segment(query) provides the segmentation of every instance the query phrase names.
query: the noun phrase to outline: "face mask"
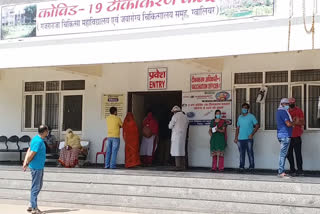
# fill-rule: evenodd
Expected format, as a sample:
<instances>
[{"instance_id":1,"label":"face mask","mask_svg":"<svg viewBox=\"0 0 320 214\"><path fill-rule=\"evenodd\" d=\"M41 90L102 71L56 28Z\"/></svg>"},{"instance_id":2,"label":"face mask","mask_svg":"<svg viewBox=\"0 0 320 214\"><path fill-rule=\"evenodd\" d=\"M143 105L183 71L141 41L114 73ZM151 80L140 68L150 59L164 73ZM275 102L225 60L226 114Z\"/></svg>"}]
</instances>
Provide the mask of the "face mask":
<instances>
[{"instance_id":1,"label":"face mask","mask_svg":"<svg viewBox=\"0 0 320 214\"><path fill-rule=\"evenodd\" d=\"M287 110L289 109L289 106L287 105L283 107Z\"/></svg>"},{"instance_id":2,"label":"face mask","mask_svg":"<svg viewBox=\"0 0 320 214\"><path fill-rule=\"evenodd\" d=\"M221 115L216 115L216 117L215 115L216 119L220 119L221 117Z\"/></svg>"},{"instance_id":3,"label":"face mask","mask_svg":"<svg viewBox=\"0 0 320 214\"><path fill-rule=\"evenodd\" d=\"M247 114L248 113L248 109L242 108L242 112L243 114Z\"/></svg>"},{"instance_id":4,"label":"face mask","mask_svg":"<svg viewBox=\"0 0 320 214\"><path fill-rule=\"evenodd\" d=\"M295 104L290 104L290 106L289 104L290 108L294 108L295 106Z\"/></svg>"}]
</instances>

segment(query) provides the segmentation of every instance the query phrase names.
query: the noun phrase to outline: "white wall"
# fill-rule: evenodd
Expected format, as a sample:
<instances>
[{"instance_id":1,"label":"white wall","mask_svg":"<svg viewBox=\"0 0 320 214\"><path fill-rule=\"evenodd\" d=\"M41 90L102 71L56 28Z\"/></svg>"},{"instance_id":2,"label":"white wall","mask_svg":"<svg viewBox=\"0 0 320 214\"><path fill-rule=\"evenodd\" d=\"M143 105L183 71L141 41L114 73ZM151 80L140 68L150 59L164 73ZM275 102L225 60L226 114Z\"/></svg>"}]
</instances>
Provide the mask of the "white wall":
<instances>
[{"instance_id":1,"label":"white wall","mask_svg":"<svg viewBox=\"0 0 320 214\"><path fill-rule=\"evenodd\" d=\"M168 67L168 90L176 90L189 91L189 81L190 73L205 72L190 65L175 61L164 61L162 62L140 63L112 64L107 64L103 66L103 77L86 77L68 73L47 71L44 68L43 71L11 71L7 70L2 73L2 78L0 81L0 134L11 135L15 134L22 135L21 130L22 86L22 81L36 80L71 79L86 79L86 87L84 109L84 125L82 138L89 139L92 143L90 155L92 163L94 161L96 152L100 151L102 139L106 136L106 123L101 117L101 94L124 93L127 97L127 92L132 91L147 91L147 67ZM300 53L292 53L251 55L235 57L228 57L224 58L223 81L223 89L228 90L232 90L232 73L237 72L275 71L279 70L320 68L320 64L319 60L320 55L320 51L305 51ZM275 131L266 131L260 130L255 137L255 150L256 167L261 168L276 169L278 165L279 144L277 141ZM190 140L189 153L192 166L205 166L209 167L211 163L211 158L209 152L209 137L207 133L208 128L203 126L198 126L190 128ZM318 142L320 135L320 131L307 131L303 136L303 146L304 168L310 170L320 170L319 162L320 160L319 154L320 146ZM239 163L239 156L237 146L233 143L234 131L230 126L228 129L228 146L226 150L225 161L226 167L232 167L237 168ZM122 139L118 159L118 163L124 163L124 143ZM0 159L5 159L9 156L0 152ZM101 156L99 162L103 161Z\"/></svg>"}]
</instances>

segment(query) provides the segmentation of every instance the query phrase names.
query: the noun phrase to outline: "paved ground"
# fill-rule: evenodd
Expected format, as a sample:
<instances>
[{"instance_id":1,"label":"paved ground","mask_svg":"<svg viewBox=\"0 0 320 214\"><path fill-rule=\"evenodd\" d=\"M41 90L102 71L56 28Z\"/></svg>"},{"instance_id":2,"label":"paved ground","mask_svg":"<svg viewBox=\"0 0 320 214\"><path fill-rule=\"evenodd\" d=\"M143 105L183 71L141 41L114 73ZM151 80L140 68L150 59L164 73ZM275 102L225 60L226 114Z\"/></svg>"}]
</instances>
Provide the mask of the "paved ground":
<instances>
[{"instance_id":1,"label":"paved ground","mask_svg":"<svg viewBox=\"0 0 320 214\"><path fill-rule=\"evenodd\" d=\"M76 209L72 209L55 207L41 207L41 210L46 212L48 214L125 214L127 213L119 212L108 211L94 210ZM28 213L26 210L26 206L21 205L3 204L0 201L0 206L1 214L21 214Z\"/></svg>"}]
</instances>

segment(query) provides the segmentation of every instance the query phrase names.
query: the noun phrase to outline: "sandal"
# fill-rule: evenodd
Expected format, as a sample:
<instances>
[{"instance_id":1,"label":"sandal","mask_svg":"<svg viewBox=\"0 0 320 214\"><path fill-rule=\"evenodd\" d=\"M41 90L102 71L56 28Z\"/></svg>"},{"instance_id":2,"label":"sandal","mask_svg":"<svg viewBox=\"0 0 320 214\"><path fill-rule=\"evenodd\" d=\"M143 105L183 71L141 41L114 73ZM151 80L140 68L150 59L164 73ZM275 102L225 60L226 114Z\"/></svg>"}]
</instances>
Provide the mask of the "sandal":
<instances>
[{"instance_id":1,"label":"sandal","mask_svg":"<svg viewBox=\"0 0 320 214\"><path fill-rule=\"evenodd\" d=\"M287 174L285 173L281 173L283 174L278 174L278 177L283 178L287 178L287 179L291 177Z\"/></svg>"},{"instance_id":2,"label":"sandal","mask_svg":"<svg viewBox=\"0 0 320 214\"><path fill-rule=\"evenodd\" d=\"M32 209L32 210L31 214L45 214L45 212L41 211L37 208L36 209Z\"/></svg>"}]
</instances>

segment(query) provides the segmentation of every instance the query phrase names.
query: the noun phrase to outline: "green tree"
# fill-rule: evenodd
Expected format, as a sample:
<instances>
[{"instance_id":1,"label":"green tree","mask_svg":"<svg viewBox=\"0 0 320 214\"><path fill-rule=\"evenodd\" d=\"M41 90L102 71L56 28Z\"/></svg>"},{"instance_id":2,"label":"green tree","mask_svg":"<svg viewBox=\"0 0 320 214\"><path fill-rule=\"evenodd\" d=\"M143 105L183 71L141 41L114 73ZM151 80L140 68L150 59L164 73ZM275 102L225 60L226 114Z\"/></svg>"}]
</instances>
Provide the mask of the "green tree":
<instances>
[{"instance_id":1,"label":"green tree","mask_svg":"<svg viewBox=\"0 0 320 214\"><path fill-rule=\"evenodd\" d=\"M271 0L266 0L266 6L270 6L271 4Z\"/></svg>"},{"instance_id":2,"label":"green tree","mask_svg":"<svg viewBox=\"0 0 320 214\"><path fill-rule=\"evenodd\" d=\"M36 5L31 5L26 7L25 7L24 11L25 11L26 20L28 20L27 23L32 23L36 21L35 19L36 17L37 9Z\"/></svg>"}]
</instances>

